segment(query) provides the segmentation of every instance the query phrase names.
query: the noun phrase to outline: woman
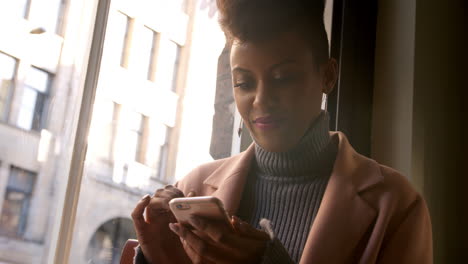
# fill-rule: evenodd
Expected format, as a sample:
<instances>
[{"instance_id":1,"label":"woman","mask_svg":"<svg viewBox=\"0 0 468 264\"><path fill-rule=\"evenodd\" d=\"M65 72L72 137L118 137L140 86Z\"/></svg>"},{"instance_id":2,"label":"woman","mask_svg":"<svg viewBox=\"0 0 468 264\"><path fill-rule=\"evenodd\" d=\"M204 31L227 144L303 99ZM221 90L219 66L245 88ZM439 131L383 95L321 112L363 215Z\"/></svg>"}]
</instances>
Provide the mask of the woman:
<instances>
[{"instance_id":1,"label":"woman","mask_svg":"<svg viewBox=\"0 0 468 264\"><path fill-rule=\"evenodd\" d=\"M152 197L146 196L137 205L132 215L140 245L137 250L136 263L366 263L432 263L431 225L427 208L423 199L411 186L404 176L393 170L356 153L342 133L329 133L327 112L321 111L322 94L331 92L337 80L337 62L328 56L328 44L323 22L324 1L238 0L218 0L220 23L231 45L231 63L234 97L245 127L249 130L255 142L245 152L233 157L201 165L176 184L157 191ZM185 195L212 195L220 198L231 215L236 232L228 230L220 223L208 219L192 218L191 230L177 223L167 207L168 200ZM146 208L146 221L142 215Z\"/></svg>"}]
</instances>

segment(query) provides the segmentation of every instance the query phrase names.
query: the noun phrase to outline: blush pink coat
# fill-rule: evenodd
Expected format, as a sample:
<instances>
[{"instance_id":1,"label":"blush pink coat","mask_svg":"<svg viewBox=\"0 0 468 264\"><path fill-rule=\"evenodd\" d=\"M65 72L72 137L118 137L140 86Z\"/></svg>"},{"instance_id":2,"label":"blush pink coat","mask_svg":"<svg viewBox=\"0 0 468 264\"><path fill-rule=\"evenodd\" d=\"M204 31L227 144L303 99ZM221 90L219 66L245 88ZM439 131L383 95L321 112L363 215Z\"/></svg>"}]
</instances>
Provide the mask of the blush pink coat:
<instances>
[{"instance_id":1,"label":"blush pink coat","mask_svg":"<svg viewBox=\"0 0 468 264\"><path fill-rule=\"evenodd\" d=\"M339 132L331 132L332 140L338 140L338 151L333 170L314 223L310 230L300 263L322 264L343 263L406 263L411 264L432 263L432 237L430 217L425 201L414 189L406 178L396 171L380 164L355 152L344 135ZM235 214L238 209L243 189L254 155L254 146L252 145L245 151L235 156L199 166L176 184L186 195L189 191L195 191L196 195L212 195L221 199L229 214Z\"/></svg>"}]
</instances>

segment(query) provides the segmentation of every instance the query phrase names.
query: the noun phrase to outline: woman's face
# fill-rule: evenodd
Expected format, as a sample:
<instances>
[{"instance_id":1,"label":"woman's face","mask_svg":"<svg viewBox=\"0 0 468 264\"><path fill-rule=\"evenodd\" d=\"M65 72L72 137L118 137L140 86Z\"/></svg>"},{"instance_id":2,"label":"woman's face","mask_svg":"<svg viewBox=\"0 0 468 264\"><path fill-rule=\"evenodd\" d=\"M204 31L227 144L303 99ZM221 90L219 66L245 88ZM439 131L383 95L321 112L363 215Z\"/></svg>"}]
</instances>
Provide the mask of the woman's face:
<instances>
[{"instance_id":1,"label":"woman's face","mask_svg":"<svg viewBox=\"0 0 468 264\"><path fill-rule=\"evenodd\" d=\"M308 128L320 113L323 92L330 92L334 85L336 78L336 62L332 59L327 63L318 67L314 60L312 52L305 41L297 33L290 32L278 35L278 38L258 43L247 42L241 43L234 42L231 51L231 65L235 100L239 111L252 136L258 144L268 151L279 152L287 151L297 144Z\"/></svg>"}]
</instances>

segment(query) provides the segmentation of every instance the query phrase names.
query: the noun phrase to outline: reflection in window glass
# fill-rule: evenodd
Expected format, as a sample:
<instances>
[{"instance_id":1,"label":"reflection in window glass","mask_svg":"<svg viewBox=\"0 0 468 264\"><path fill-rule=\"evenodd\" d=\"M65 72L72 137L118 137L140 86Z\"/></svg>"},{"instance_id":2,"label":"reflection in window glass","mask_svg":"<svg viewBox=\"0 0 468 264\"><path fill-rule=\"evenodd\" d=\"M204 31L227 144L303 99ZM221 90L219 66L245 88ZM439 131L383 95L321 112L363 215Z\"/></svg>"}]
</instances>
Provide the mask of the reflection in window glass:
<instances>
[{"instance_id":1,"label":"reflection in window glass","mask_svg":"<svg viewBox=\"0 0 468 264\"><path fill-rule=\"evenodd\" d=\"M17 125L22 128L28 130L40 130L43 126L45 111L45 107L50 79L49 73L36 68L31 68L26 78L22 97L20 110Z\"/></svg>"},{"instance_id":2,"label":"reflection in window glass","mask_svg":"<svg viewBox=\"0 0 468 264\"><path fill-rule=\"evenodd\" d=\"M15 237L21 237L24 233L28 216L30 202L36 176L35 173L12 166L10 170L10 174L8 181L2 211L0 218L0 235L3 235Z\"/></svg>"},{"instance_id":3,"label":"reflection in window glass","mask_svg":"<svg viewBox=\"0 0 468 264\"><path fill-rule=\"evenodd\" d=\"M14 58L0 52L0 121L6 121L8 116L11 97L12 92L14 88L14 82L15 74L17 66L17 62Z\"/></svg>"}]
</instances>

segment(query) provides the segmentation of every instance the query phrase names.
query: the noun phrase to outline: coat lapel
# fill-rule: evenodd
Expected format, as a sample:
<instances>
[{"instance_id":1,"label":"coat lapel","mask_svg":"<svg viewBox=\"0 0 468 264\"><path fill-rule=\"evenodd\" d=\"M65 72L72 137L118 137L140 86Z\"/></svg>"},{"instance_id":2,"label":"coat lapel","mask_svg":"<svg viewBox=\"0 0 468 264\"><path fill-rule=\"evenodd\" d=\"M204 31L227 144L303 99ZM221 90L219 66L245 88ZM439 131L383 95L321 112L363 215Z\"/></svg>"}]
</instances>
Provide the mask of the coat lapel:
<instances>
[{"instance_id":1,"label":"coat lapel","mask_svg":"<svg viewBox=\"0 0 468 264\"><path fill-rule=\"evenodd\" d=\"M227 212L231 215L233 215L237 212L245 183L250 169L251 164L254 158L255 149L254 144L251 144L246 151L243 152L232 158L231 162L226 162L208 177L204 182L204 184L208 184L217 189L212 195L218 198L222 201Z\"/></svg>"},{"instance_id":2,"label":"coat lapel","mask_svg":"<svg viewBox=\"0 0 468 264\"><path fill-rule=\"evenodd\" d=\"M354 151L343 134L334 132L331 136L339 139L339 143L338 152L332 174L324 194L320 207L309 234L300 263L351 263L354 251L358 243L375 219L377 214L376 210L371 207L361 198L359 194L379 182L383 179L379 167L377 163L358 154Z\"/></svg>"}]
</instances>

